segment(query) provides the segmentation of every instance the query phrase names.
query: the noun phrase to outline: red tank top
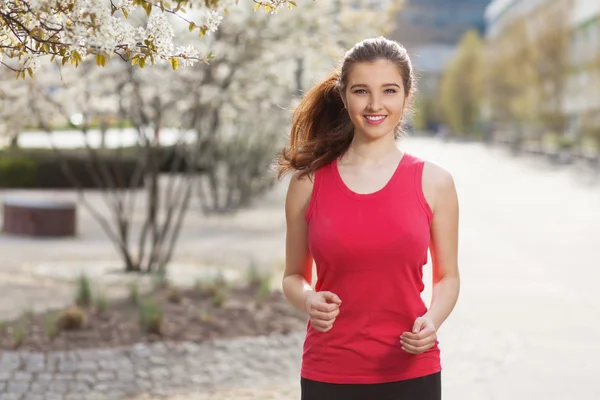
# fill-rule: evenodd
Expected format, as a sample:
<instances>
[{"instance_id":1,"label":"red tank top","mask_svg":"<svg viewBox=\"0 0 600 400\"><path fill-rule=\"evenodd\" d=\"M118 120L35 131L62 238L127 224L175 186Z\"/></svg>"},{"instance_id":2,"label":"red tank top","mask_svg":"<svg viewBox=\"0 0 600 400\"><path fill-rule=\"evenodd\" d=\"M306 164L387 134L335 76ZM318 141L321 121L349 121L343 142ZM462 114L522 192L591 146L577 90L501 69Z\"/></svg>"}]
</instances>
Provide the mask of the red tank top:
<instances>
[{"instance_id":1,"label":"red tank top","mask_svg":"<svg viewBox=\"0 0 600 400\"><path fill-rule=\"evenodd\" d=\"M301 376L307 379L331 383L380 383L411 379L441 371L439 344L419 356L401 350L400 335L406 331L411 331L415 319L426 313L427 309L421 297L423 286L422 266L427 263L432 213L423 195L421 182L424 161L405 153L388 183L379 191L368 194L359 194L349 189L340 176L336 160L316 171L311 199L306 213L309 249L315 261L317 272L316 291L330 291L338 295L342 301L339 315L330 331L323 333L315 330L308 324L303 351Z\"/></svg>"}]
</instances>

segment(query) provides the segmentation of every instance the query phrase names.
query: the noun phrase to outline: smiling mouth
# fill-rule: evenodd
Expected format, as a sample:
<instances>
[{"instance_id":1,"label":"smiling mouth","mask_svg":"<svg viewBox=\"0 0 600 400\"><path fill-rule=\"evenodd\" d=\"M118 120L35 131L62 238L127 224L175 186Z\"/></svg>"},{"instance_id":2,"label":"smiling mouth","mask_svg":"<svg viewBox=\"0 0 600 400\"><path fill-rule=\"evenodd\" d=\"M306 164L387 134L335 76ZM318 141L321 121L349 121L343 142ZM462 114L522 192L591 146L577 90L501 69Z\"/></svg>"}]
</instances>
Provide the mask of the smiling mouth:
<instances>
[{"instance_id":1,"label":"smiling mouth","mask_svg":"<svg viewBox=\"0 0 600 400\"><path fill-rule=\"evenodd\" d=\"M387 116L385 115L366 115L365 118L366 119L368 124L373 125L378 125L382 123L384 123L383 122Z\"/></svg>"},{"instance_id":2,"label":"smiling mouth","mask_svg":"<svg viewBox=\"0 0 600 400\"><path fill-rule=\"evenodd\" d=\"M364 117L371 121L380 121L382 120L387 117L385 115L381 115L375 116L368 115Z\"/></svg>"}]
</instances>

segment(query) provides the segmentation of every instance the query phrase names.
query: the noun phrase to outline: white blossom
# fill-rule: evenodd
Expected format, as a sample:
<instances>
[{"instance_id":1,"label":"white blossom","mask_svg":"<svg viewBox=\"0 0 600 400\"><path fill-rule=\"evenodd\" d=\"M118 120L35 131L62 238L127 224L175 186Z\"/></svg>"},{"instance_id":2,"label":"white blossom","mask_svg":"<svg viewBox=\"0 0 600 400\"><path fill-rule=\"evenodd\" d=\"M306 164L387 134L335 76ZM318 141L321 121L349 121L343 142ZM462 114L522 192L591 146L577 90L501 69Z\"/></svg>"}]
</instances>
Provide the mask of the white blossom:
<instances>
[{"instance_id":1,"label":"white blossom","mask_svg":"<svg viewBox=\"0 0 600 400\"><path fill-rule=\"evenodd\" d=\"M204 13L204 25L208 27L209 31L215 32L222 21L223 20L223 16L221 16L217 11L213 11L207 10Z\"/></svg>"},{"instance_id":2,"label":"white blossom","mask_svg":"<svg viewBox=\"0 0 600 400\"><path fill-rule=\"evenodd\" d=\"M0 55L18 61L20 70L37 65L31 59L49 54L77 65L88 56L94 54L104 57L112 57L116 54L133 62L139 62L141 66L147 62L171 61L174 57L179 59L179 65L190 65L206 56L197 49L198 45L184 45L175 42L174 27L184 23L194 38L216 31L226 16L226 11L237 5L240 0L219 0L209 4L204 0L185 0L171 3L161 0L150 0L142 2L134 0L1 0L0 5ZM267 0L253 2L258 8L262 7L268 11L276 11L286 5L291 5L290 0ZM144 5L152 5L152 9L145 9ZM196 19L189 20L189 15L195 15Z\"/></svg>"}]
</instances>

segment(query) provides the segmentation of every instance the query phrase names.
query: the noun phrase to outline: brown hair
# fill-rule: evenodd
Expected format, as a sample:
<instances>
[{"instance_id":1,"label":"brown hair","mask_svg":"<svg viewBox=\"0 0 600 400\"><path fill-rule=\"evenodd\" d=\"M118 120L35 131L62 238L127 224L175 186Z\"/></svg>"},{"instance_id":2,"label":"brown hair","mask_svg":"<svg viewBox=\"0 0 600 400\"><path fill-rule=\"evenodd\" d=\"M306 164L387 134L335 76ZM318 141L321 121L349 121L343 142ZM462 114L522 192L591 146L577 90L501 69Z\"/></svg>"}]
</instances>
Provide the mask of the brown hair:
<instances>
[{"instance_id":1,"label":"brown hair","mask_svg":"<svg viewBox=\"0 0 600 400\"><path fill-rule=\"evenodd\" d=\"M302 171L301 175L310 174L344 154L353 140L354 126L345 108L341 96L345 91L350 70L354 64L364 62L374 62L378 60L387 60L396 64L402 76L406 98L414 91L414 78L412 64L405 48L396 42L382 37L376 37L359 42L346 53L341 62L341 67L335 70L330 76L313 87L305 94L293 113L289 146L283 149L277 160L276 170L278 179L292 171ZM396 127L395 137L397 138L402 134L401 123Z\"/></svg>"}]
</instances>

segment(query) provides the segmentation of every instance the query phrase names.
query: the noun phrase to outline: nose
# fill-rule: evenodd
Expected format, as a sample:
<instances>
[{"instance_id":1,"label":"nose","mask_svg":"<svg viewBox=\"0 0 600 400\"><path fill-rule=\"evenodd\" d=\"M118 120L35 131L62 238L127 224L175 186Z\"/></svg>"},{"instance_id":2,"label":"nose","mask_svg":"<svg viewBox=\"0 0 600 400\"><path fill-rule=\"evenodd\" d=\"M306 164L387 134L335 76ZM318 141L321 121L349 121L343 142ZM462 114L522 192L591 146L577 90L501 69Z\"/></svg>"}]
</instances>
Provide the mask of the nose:
<instances>
[{"instance_id":1,"label":"nose","mask_svg":"<svg viewBox=\"0 0 600 400\"><path fill-rule=\"evenodd\" d=\"M369 111L375 112L381 110L382 106L380 98L377 94L373 93L375 94L371 94L369 105Z\"/></svg>"}]
</instances>

